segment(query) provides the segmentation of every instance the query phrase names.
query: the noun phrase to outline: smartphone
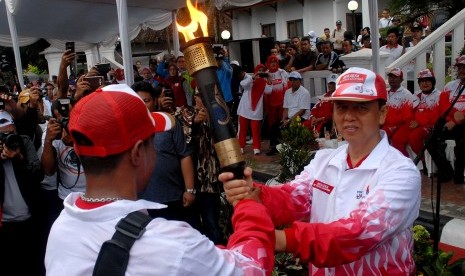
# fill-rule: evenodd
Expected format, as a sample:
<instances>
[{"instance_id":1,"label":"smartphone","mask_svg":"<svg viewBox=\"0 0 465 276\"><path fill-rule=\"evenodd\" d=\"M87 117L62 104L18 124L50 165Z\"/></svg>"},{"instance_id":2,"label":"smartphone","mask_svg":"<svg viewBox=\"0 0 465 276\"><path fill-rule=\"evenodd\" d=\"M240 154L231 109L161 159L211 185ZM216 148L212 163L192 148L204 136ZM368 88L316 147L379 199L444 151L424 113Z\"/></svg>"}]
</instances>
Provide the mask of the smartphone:
<instances>
[{"instance_id":1,"label":"smartphone","mask_svg":"<svg viewBox=\"0 0 465 276\"><path fill-rule=\"evenodd\" d=\"M84 80L90 83L90 92L92 92L96 90L101 86L105 84L105 81L103 76L91 76L89 77L84 77Z\"/></svg>"},{"instance_id":2,"label":"smartphone","mask_svg":"<svg viewBox=\"0 0 465 276\"><path fill-rule=\"evenodd\" d=\"M164 89L164 93L165 97L170 97L173 101L174 99L174 94L172 89Z\"/></svg>"},{"instance_id":3,"label":"smartphone","mask_svg":"<svg viewBox=\"0 0 465 276\"><path fill-rule=\"evenodd\" d=\"M66 50L72 50L70 51L74 53L75 51L75 43L73 42L66 42L65 45Z\"/></svg>"}]
</instances>

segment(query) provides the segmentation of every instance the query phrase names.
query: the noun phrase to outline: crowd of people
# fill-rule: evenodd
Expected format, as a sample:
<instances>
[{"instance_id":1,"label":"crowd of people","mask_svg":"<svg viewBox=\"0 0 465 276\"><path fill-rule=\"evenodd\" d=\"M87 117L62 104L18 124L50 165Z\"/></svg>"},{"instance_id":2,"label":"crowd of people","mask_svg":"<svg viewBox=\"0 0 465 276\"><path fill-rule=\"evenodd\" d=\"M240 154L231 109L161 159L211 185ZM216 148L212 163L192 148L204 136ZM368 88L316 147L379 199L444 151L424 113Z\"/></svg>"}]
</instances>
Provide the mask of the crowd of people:
<instances>
[{"instance_id":1,"label":"crowd of people","mask_svg":"<svg viewBox=\"0 0 465 276\"><path fill-rule=\"evenodd\" d=\"M231 61L226 48L215 51L218 81L224 101L231 111L242 154L248 149L248 136L254 155L261 154L263 129L268 133L270 144L267 155L277 155L281 132L297 119L320 138L338 132L347 143L336 149L319 150L309 165L291 182L273 188L252 182L252 169L246 167L243 179L233 179L232 173L222 173L212 137L211 120L197 89L195 80L187 71L185 57L168 54L145 67L134 66L134 85L126 86L121 69L102 71L97 65L75 76L68 76L68 69L75 59L75 53L69 50L63 53L58 75L48 82L33 80L16 96L8 88L0 85L0 182L0 245L8 253L2 260L2 269L26 275L91 275L101 246L113 236L117 222L130 212L141 210L153 218L142 237L134 244L127 269L127 274L207 275L271 274L275 251L291 252L308 262L312 274L360 274L369 270L373 275L396 274L411 274L414 270L411 227L419 212L420 194L420 176L412 158L422 154L428 137L437 134L426 147L438 167L438 181L464 184L465 152L465 55L456 59L457 79L437 89L434 72L426 68L410 80L419 82L420 91L412 91L402 85L404 78L401 68L390 68L387 79L369 70L355 67L349 68L339 58L354 51L370 48L370 28L364 28L358 38L344 30L339 19L333 31L326 27L321 38L313 32L308 36L277 43L264 63L255 65L254 72L246 72L238 61ZM308 90L302 85L303 73L312 70L327 71L327 92L313 103ZM380 50L389 52L393 61L406 51L398 43L399 29L391 27L387 32L387 42ZM443 145L446 138L456 141L454 166L446 159ZM393 23L388 14L379 22L389 28ZM95 88L91 77L100 77L105 82ZM409 47L414 47L421 38L419 29ZM22 260L24 264L18 268L16 260Z\"/></svg>"}]
</instances>

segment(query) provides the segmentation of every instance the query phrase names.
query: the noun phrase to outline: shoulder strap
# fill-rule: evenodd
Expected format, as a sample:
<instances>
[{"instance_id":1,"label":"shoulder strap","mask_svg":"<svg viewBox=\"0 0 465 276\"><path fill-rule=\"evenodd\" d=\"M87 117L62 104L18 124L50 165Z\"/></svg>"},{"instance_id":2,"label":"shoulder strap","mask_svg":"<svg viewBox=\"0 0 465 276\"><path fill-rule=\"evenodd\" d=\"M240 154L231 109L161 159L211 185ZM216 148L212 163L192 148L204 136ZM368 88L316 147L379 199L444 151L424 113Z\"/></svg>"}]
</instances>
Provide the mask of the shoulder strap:
<instances>
[{"instance_id":1,"label":"shoulder strap","mask_svg":"<svg viewBox=\"0 0 465 276\"><path fill-rule=\"evenodd\" d=\"M151 217L139 211L135 211L130 213L124 218L120 220L116 226L116 231L111 240L104 242L99 253L93 272L92 276L101 276L106 275L121 276L125 275L126 270L129 258L129 252L135 241L141 237L145 231L145 227L152 219Z\"/></svg>"}]
</instances>

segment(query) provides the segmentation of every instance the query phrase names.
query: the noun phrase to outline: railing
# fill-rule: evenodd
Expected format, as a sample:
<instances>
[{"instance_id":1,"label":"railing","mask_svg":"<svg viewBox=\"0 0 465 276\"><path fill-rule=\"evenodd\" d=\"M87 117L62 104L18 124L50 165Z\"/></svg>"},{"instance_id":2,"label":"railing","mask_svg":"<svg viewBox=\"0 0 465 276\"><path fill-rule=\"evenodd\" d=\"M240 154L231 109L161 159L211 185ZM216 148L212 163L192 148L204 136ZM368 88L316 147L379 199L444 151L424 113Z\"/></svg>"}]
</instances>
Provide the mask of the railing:
<instances>
[{"instance_id":1,"label":"railing","mask_svg":"<svg viewBox=\"0 0 465 276\"><path fill-rule=\"evenodd\" d=\"M312 101L312 103L317 103L315 102L317 98L317 97L323 95L326 91L326 79L331 73L331 71L327 70L320 70L318 71L311 71L305 72L301 74L303 80L302 84L310 93Z\"/></svg>"},{"instance_id":2,"label":"railing","mask_svg":"<svg viewBox=\"0 0 465 276\"><path fill-rule=\"evenodd\" d=\"M436 87L441 90L445 84L445 79L448 71L446 67L445 58L446 60L445 51L446 48L445 35L452 31L452 62L454 62L464 45L464 31L465 9L462 10L434 31L410 50L404 54L391 64L387 65L386 70L387 71L391 68L397 67L402 69L404 76L407 76L408 64L413 60L415 61L413 68L415 79L419 71L427 67L426 60L426 53L432 49L433 71L436 78ZM419 89L417 82L415 80L415 92Z\"/></svg>"},{"instance_id":3,"label":"railing","mask_svg":"<svg viewBox=\"0 0 465 276\"><path fill-rule=\"evenodd\" d=\"M102 62L106 62L110 63L112 68L118 68L122 69L125 67L122 64L114 60L107 57L102 57Z\"/></svg>"}]
</instances>

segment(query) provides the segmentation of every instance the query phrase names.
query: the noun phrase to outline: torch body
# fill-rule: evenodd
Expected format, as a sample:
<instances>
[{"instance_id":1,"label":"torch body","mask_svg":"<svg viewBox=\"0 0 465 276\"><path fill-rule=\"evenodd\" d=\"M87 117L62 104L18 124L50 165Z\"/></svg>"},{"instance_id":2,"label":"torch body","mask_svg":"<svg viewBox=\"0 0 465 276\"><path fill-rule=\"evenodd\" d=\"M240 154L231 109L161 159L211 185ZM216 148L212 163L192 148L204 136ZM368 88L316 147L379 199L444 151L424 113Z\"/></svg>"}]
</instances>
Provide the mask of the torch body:
<instances>
[{"instance_id":1,"label":"torch body","mask_svg":"<svg viewBox=\"0 0 465 276\"><path fill-rule=\"evenodd\" d=\"M235 178L242 178L245 164L236 135L229 109L224 100L216 72L217 70L217 65L213 54L213 50L210 38L201 37L191 41L182 49L186 61L187 69L194 78L196 82L198 90L209 115L210 120L210 124L213 129L213 138L215 145L215 149L221 165L222 171L234 172Z\"/></svg>"}]
</instances>

